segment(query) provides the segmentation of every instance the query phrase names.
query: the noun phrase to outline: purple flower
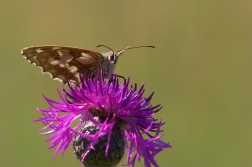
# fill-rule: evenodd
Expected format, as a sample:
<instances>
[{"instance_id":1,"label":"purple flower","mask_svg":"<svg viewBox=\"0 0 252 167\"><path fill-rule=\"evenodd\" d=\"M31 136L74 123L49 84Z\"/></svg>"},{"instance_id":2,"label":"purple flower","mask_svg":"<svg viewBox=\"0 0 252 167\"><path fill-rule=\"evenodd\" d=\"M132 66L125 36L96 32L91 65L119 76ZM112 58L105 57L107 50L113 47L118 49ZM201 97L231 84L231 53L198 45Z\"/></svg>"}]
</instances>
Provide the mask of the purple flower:
<instances>
[{"instance_id":1,"label":"purple flower","mask_svg":"<svg viewBox=\"0 0 252 167\"><path fill-rule=\"evenodd\" d=\"M53 157L61 151L63 156L71 141L77 158L85 165L92 166L92 163L96 163L95 158L98 157L99 161L105 165L106 157L110 157L110 161L114 162L106 166L114 166L118 164L123 156L124 150L127 152L127 166L134 166L136 159L143 157L145 167L150 167L151 165L158 166L157 162L154 160L154 156L164 149L172 146L159 139L163 136L159 133L162 132L161 127L164 123L161 118L160 122L152 116L162 108L160 105L152 106L150 103L153 93L147 98L143 97L144 89L144 83L137 92L137 85L128 87L130 79L125 80L124 84L119 83L115 74L107 81L99 74L90 78L86 74L84 79L79 86L69 85L69 90L67 91L63 88L64 93L58 92L61 102L54 101L47 98L43 95L50 106L48 110L38 109L43 115L43 117L34 121L37 122L43 122L46 126L41 130L50 129L42 134L52 136L45 142L51 142L50 148L57 147ZM100 160L103 156L104 161ZM96 164L95 166L100 166Z\"/></svg>"}]
</instances>

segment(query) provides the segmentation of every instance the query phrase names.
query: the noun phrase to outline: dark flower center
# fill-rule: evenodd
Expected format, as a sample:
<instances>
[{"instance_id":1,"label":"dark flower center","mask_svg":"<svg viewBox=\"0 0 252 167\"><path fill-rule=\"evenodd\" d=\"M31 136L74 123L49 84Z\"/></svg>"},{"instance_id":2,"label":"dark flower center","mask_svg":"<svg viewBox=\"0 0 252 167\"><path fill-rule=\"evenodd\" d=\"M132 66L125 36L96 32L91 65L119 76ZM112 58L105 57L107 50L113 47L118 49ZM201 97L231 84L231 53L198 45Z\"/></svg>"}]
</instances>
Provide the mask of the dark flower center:
<instances>
[{"instance_id":1,"label":"dark flower center","mask_svg":"<svg viewBox=\"0 0 252 167\"><path fill-rule=\"evenodd\" d=\"M87 154L82 163L85 167L112 167L118 165L122 158L124 154L125 150L125 142L123 136L123 131L120 126L119 126L115 124L112 130L111 139L110 138L109 145L108 153L106 156L105 153L106 147L108 143L108 136L107 134L99 138L97 143L94 145L94 149L91 149ZM88 138L84 138L82 137L78 134L77 133L74 137L72 144L73 150L77 159L82 160L82 156L85 151L88 147L92 139ZM85 123L79 131L80 133L89 134L95 134L98 130L99 132L100 127L97 126L90 121L86 121Z\"/></svg>"}]
</instances>

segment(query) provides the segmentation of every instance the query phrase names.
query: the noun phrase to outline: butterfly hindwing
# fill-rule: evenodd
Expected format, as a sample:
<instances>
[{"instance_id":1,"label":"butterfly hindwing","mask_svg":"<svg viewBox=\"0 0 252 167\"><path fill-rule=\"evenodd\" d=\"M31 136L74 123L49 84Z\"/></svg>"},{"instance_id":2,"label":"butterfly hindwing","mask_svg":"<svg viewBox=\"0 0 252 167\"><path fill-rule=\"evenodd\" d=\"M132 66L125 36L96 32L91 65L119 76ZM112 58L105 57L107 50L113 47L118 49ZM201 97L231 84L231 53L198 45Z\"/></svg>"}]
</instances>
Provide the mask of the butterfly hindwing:
<instances>
[{"instance_id":1,"label":"butterfly hindwing","mask_svg":"<svg viewBox=\"0 0 252 167\"><path fill-rule=\"evenodd\" d=\"M79 83L79 73L87 73L91 74L99 69L104 61L104 57L100 53L88 50L70 47L54 46L38 46L36 47L28 47L23 49L21 53L28 61L32 63L41 68L43 73L49 73L53 79L57 79L65 83L70 82L68 81Z\"/></svg>"}]
</instances>

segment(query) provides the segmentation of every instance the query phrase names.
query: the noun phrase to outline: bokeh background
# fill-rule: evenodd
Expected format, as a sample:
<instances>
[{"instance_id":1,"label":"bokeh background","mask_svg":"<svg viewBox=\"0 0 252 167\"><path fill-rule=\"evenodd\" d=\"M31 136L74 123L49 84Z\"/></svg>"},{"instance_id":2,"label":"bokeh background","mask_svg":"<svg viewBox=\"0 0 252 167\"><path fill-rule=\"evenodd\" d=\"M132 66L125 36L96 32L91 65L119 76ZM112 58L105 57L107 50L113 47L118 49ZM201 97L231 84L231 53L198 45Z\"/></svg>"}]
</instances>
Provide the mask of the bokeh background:
<instances>
[{"instance_id":1,"label":"bokeh background","mask_svg":"<svg viewBox=\"0 0 252 167\"><path fill-rule=\"evenodd\" d=\"M53 99L58 99L56 89L61 89L61 83L51 80L49 76L41 74L40 69L28 63L20 54L21 49L28 46L45 45L62 45L79 47L102 52L109 51L105 48L95 48L99 44L104 44L116 50L122 49L127 46L154 45L156 49L145 48L126 51L117 64L116 73L131 78L131 82L139 84L146 82L146 97L154 90L153 105L161 103L164 108L155 116L162 119L167 123L162 127L165 130L163 140L172 144L173 148L164 150L156 158L161 167L252 167L252 161L252 103L252 91L251 87L252 81L251 69L252 58L252 0L222 0L136 1L118 1L114 0L100 1L82 1L78 0L70 1L50 0L36 1L26 0L14 1L0 0L0 7L0 133L0 167L58 167L81 166L69 148L64 157L59 155L52 160L52 156L55 149L48 150L49 143L43 142L49 137L40 135L38 129L44 125L31 121L41 116L35 107L49 108L41 95L42 93ZM144 166L142 162L136 162L136 167Z\"/></svg>"}]
</instances>

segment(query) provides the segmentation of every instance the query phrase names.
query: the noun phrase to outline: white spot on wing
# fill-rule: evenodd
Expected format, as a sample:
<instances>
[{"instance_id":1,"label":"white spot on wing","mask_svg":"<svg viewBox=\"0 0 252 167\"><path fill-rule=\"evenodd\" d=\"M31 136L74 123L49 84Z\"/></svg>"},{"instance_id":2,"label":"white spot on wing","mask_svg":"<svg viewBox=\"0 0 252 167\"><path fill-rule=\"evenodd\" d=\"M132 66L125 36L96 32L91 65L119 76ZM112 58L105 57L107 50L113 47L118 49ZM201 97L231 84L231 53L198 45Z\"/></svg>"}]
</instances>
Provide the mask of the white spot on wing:
<instances>
[{"instance_id":1,"label":"white spot on wing","mask_svg":"<svg viewBox=\"0 0 252 167\"><path fill-rule=\"evenodd\" d=\"M50 62L51 65L55 65L63 63L67 63L71 61L74 57L69 54L65 53L61 53L63 52L59 53L60 57L60 59L59 60L55 60L51 61Z\"/></svg>"},{"instance_id":2,"label":"white spot on wing","mask_svg":"<svg viewBox=\"0 0 252 167\"><path fill-rule=\"evenodd\" d=\"M90 58L90 56L92 59L92 56L91 56L90 55L85 53L81 53L82 57Z\"/></svg>"},{"instance_id":3,"label":"white spot on wing","mask_svg":"<svg viewBox=\"0 0 252 167\"><path fill-rule=\"evenodd\" d=\"M67 53L62 52L58 52L60 57L60 60L58 61L65 62L70 62L74 57Z\"/></svg>"},{"instance_id":4,"label":"white spot on wing","mask_svg":"<svg viewBox=\"0 0 252 167\"><path fill-rule=\"evenodd\" d=\"M61 49L57 52L61 53L59 52L66 53L70 53L70 50L66 49Z\"/></svg>"},{"instance_id":5,"label":"white spot on wing","mask_svg":"<svg viewBox=\"0 0 252 167\"><path fill-rule=\"evenodd\" d=\"M78 70L78 68L74 66L72 66L68 68L68 71L72 73L76 73Z\"/></svg>"},{"instance_id":6,"label":"white spot on wing","mask_svg":"<svg viewBox=\"0 0 252 167\"><path fill-rule=\"evenodd\" d=\"M78 61L82 64L84 65L96 63L96 60L91 56L85 53L80 53L83 55L80 57L75 59Z\"/></svg>"},{"instance_id":7,"label":"white spot on wing","mask_svg":"<svg viewBox=\"0 0 252 167\"><path fill-rule=\"evenodd\" d=\"M62 62L59 61L61 60L53 60L55 61L51 61L50 64L53 65L57 65Z\"/></svg>"},{"instance_id":8,"label":"white spot on wing","mask_svg":"<svg viewBox=\"0 0 252 167\"><path fill-rule=\"evenodd\" d=\"M58 65L61 67L63 67L68 68L69 66L69 64L67 63L62 63Z\"/></svg>"},{"instance_id":9,"label":"white spot on wing","mask_svg":"<svg viewBox=\"0 0 252 167\"><path fill-rule=\"evenodd\" d=\"M49 55L49 53L47 52L42 52L38 53L37 57L42 57L40 58L44 57L48 57Z\"/></svg>"}]
</instances>

